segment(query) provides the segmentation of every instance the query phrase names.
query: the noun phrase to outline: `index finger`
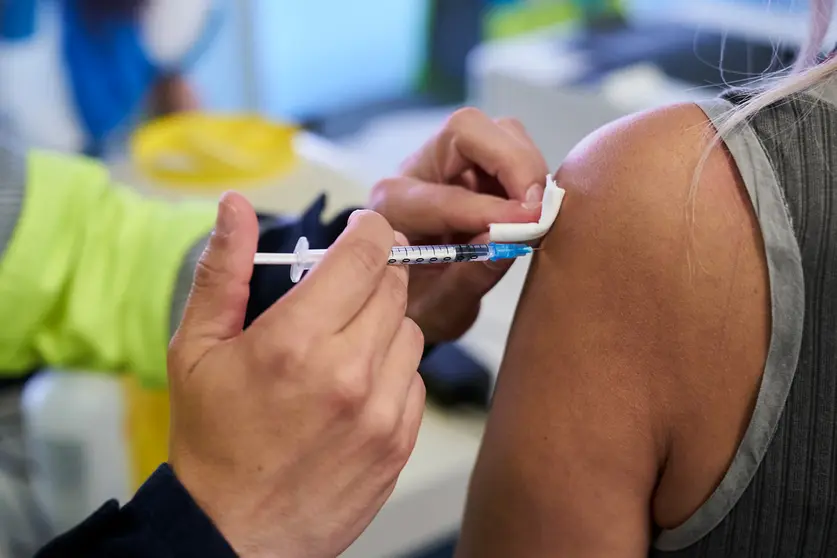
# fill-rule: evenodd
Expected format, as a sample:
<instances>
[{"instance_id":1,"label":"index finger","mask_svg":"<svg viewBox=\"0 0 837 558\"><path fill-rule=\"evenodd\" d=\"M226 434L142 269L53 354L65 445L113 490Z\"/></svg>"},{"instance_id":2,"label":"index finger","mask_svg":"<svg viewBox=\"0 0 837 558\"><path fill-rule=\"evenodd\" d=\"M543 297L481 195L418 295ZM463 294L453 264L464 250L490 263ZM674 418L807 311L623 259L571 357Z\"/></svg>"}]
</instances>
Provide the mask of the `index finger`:
<instances>
[{"instance_id":1,"label":"index finger","mask_svg":"<svg viewBox=\"0 0 837 558\"><path fill-rule=\"evenodd\" d=\"M519 202L485 194L476 193L462 187L424 182L414 178L396 178L382 181L374 187L370 205L387 218L391 225L414 236L432 236L452 234L478 234L486 231L491 223L519 223L537 221L540 209L528 209Z\"/></svg>"},{"instance_id":2,"label":"index finger","mask_svg":"<svg viewBox=\"0 0 837 558\"><path fill-rule=\"evenodd\" d=\"M403 174L426 182L447 183L475 166L497 179L511 199L522 201L526 200L526 193L532 185L541 184L549 171L544 158L531 141L522 141L519 132L510 130L508 125L499 124L477 109L465 108L454 113L439 134L426 144L404 167Z\"/></svg>"},{"instance_id":3,"label":"index finger","mask_svg":"<svg viewBox=\"0 0 837 558\"><path fill-rule=\"evenodd\" d=\"M390 252L395 242L395 232L382 216L372 211L358 211L351 216L347 227L326 253L324 257L295 288L290 291L279 304L275 304L262 315L260 321L277 322L288 321L287 311L288 307L300 309L296 316L311 316L308 324L326 333L340 332L356 316L379 286L387 266Z\"/></svg>"}]
</instances>

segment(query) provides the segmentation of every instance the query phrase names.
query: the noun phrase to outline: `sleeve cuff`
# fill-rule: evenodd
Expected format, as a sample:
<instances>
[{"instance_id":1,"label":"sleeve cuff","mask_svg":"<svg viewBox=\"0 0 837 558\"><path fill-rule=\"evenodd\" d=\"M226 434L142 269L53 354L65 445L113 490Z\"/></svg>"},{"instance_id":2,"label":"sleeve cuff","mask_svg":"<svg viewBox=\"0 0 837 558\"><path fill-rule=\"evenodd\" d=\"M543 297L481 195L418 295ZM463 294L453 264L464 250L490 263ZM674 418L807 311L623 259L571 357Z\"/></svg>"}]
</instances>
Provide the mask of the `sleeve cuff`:
<instances>
[{"instance_id":1,"label":"sleeve cuff","mask_svg":"<svg viewBox=\"0 0 837 558\"><path fill-rule=\"evenodd\" d=\"M170 551L172 556L180 558L236 558L236 553L208 517L195 502L167 464L159 467L140 489L132 501L125 508L141 516L154 534Z\"/></svg>"},{"instance_id":2,"label":"sleeve cuff","mask_svg":"<svg viewBox=\"0 0 837 558\"><path fill-rule=\"evenodd\" d=\"M10 243L21 214L26 190L26 180L25 159L6 147L0 144L0 260L4 254L6 248Z\"/></svg>"},{"instance_id":3,"label":"sleeve cuff","mask_svg":"<svg viewBox=\"0 0 837 558\"><path fill-rule=\"evenodd\" d=\"M191 288L194 274L198 261L202 254L210 236L206 235L193 245L189 250L184 258L179 270L172 298L172 304L170 318L170 336L173 335L179 326Z\"/></svg>"}]
</instances>

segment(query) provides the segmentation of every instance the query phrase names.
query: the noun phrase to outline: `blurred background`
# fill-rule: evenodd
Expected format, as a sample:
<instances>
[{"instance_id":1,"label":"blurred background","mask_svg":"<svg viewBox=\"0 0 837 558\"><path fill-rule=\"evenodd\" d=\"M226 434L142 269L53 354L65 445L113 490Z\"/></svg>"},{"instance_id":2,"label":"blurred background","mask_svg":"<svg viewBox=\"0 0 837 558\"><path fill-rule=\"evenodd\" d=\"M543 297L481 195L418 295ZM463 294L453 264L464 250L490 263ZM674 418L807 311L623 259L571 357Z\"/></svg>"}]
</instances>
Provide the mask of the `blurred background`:
<instances>
[{"instance_id":1,"label":"blurred background","mask_svg":"<svg viewBox=\"0 0 837 558\"><path fill-rule=\"evenodd\" d=\"M146 193L171 198L193 197L216 198L221 188L241 188L260 210L296 213L322 192L329 193L331 209L362 203L374 181L397 172L400 162L439 128L454 109L474 105L495 116L520 118L554 169L581 138L603 124L630 113L669 103L715 96L722 87L742 85L789 64L807 35L807 1L797 0L150 0L139 10L137 0L110 1L133 24L88 38L80 21L110 2L91 0L0 0L0 140L22 146L48 148L100 157L119 180ZM22 390L18 385L0 393L0 435L22 442L0 453L0 558L15 557L52 526L80 520L100 495L127 497L165 455L166 395L130 382L44 372ZM428 369L432 402L416 451L392 499L371 528L345 556L439 558L451 557L469 474L478 446L490 387L498 367L526 266L520 264L489 297L477 325L438 368L466 370L467 390ZM34 504L20 496L19 468L36 463ZM75 1L78 13L65 13L60 4ZM105 463L93 479L89 462Z\"/></svg>"}]
</instances>

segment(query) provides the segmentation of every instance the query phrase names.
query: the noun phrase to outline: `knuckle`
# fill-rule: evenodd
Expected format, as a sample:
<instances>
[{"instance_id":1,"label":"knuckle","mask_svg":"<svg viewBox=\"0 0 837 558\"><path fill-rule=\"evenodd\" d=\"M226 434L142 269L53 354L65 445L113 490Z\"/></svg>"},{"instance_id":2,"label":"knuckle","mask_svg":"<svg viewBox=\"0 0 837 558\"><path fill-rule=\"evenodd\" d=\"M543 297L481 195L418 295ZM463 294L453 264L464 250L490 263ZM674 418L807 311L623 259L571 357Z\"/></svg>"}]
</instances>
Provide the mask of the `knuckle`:
<instances>
[{"instance_id":1,"label":"knuckle","mask_svg":"<svg viewBox=\"0 0 837 558\"><path fill-rule=\"evenodd\" d=\"M507 171L523 174L540 175L540 171L537 153L533 148L523 144L517 143L506 151L505 163L508 167ZM535 174L535 166L539 168Z\"/></svg>"},{"instance_id":2,"label":"knuckle","mask_svg":"<svg viewBox=\"0 0 837 558\"><path fill-rule=\"evenodd\" d=\"M393 437L393 443L391 446L391 455L398 465L402 466L408 460L414 449L421 423L424 408L425 390L423 382L418 380L415 387L414 397L420 398L419 405L414 406L403 416L398 424L396 432Z\"/></svg>"},{"instance_id":3,"label":"knuckle","mask_svg":"<svg viewBox=\"0 0 837 558\"><path fill-rule=\"evenodd\" d=\"M281 372L293 372L311 367L316 354L314 348L316 342L310 334L300 335L292 331L285 330L276 335L272 335L268 338L263 338L249 347L251 354L257 362L265 363Z\"/></svg>"},{"instance_id":4,"label":"knuckle","mask_svg":"<svg viewBox=\"0 0 837 558\"><path fill-rule=\"evenodd\" d=\"M380 405L376 407L368 409L364 416L362 427L366 437L374 444L384 450L386 454L391 454L397 442L396 431L397 433L398 415L397 410L392 405L386 406Z\"/></svg>"},{"instance_id":5,"label":"knuckle","mask_svg":"<svg viewBox=\"0 0 837 558\"><path fill-rule=\"evenodd\" d=\"M226 261L210 247L207 247L197 261L192 278L192 285L187 304L187 308L199 303L204 304L210 302L210 298L204 295L208 292L214 292L219 296L226 296L228 300L245 301L249 299L249 280L242 279L236 272L234 264Z\"/></svg>"},{"instance_id":6,"label":"knuckle","mask_svg":"<svg viewBox=\"0 0 837 558\"><path fill-rule=\"evenodd\" d=\"M388 204L393 191L400 187L400 178L385 178L376 183L372 189L370 197L370 206L373 210L385 215Z\"/></svg>"},{"instance_id":7,"label":"knuckle","mask_svg":"<svg viewBox=\"0 0 837 558\"><path fill-rule=\"evenodd\" d=\"M483 112L474 107L464 107L453 112L448 121L446 127L452 129L460 129L467 126L475 121L486 118Z\"/></svg>"},{"instance_id":8,"label":"knuckle","mask_svg":"<svg viewBox=\"0 0 837 558\"><path fill-rule=\"evenodd\" d=\"M170 374L187 367L188 359L180 342L175 338L170 345L167 354L167 370Z\"/></svg>"},{"instance_id":9,"label":"knuckle","mask_svg":"<svg viewBox=\"0 0 837 558\"><path fill-rule=\"evenodd\" d=\"M392 452L392 457L396 464L396 465L401 466L407 462L414 448L415 442L415 437L408 432L401 432L399 435L394 437L394 442Z\"/></svg>"},{"instance_id":10,"label":"knuckle","mask_svg":"<svg viewBox=\"0 0 837 558\"><path fill-rule=\"evenodd\" d=\"M374 273L385 266L391 246L387 247L385 242L362 236L354 239L349 247L353 259L360 269L368 273Z\"/></svg>"},{"instance_id":11,"label":"knuckle","mask_svg":"<svg viewBox=\"0 0 837 558\"><path fill-rule=\"evenodd\" d=\"M416 390L416 396L421 404L418 405L419 413L417 417L416 423L420 424L426 399L426 386L420 374L417 371L414 377L414 386Z\"/></svg>"},{"instance_id":12,"label":"knuckle","mask_svg":"<svg viewBox=\"0 0 837 558\"><path fill-rule=\"evenodd\" d=\"M516 131L520 133L527 134L525 127L518 119L510 117L503 117L496 120L497 124L501 127Z\"/></svg>"},{"instance_id":13,"label":"knuckle","mask_svg":"<svg viewBox=\"0 0 837 558\"><path fill-rule=\"evenodd\" d=\"M193 277L193 289L202 289L213 286L219 273L222 271L214 261L208 247L198 259Z\"/></svg>"},{"instance_id":14,"label":"knuckle","mask_svg":"<svg viewBox=\"0 0 837 558\"><path fill-rule=\"evenodd\" d=\"M403 333L403 337L406 350L411 352L416 353L420 356L424 350L425 340L424 335L420 327L412 319L405 317L402 322L401 327Z\"/></svg>"},{"instance_id":15,"label":"knuckle","mask_svg":"<svg viewBox=\"0 0 837 558\"><path fill-rule=\"evenodd\" d=\"M275 361L280 365L282 369L288 371L297 370L306 366L310 363L309 359L311 353L305 339L296 344L292 344L282 341L276 349L274 355Z\"/></svg>"},{"instance_id":16,"label":"knuckle","mask_svg":"<svg viewBox=\"0 0 837 558\"><path fill-rule=\"evenodd\" d=\"M538 153L532 148L522 145L518 145L507 150L500 162L500 173L504 174L511 183L527 186L537 182L543 182L544 177L548 172L546 165L541 161Z\"/></svg>"},{"instance_id":17,"label":"knuckle","mask_svg":"<svg viewBox=\"0 0 837 558\"><path fill-rule=\"evenodd\" d=\"M351 365L339 368L335 373L331 383L331 399L337 409L348 412L355 412L362 409L371 391L371 374L369 368L364 366Z\"/></svg>"},{"instance_id":18,"label":"knuckle","mask_svg":"<svg viewBox=\"0 0 837 558\"><path fill-rule=\"evenodd\" d=\"M409 294L408 277L408 270L399 268L401 266L394 266L387 270L387 279L385 288L393 303L393 306L403 313L406 309Z\"/></svg>"}]
</instances>

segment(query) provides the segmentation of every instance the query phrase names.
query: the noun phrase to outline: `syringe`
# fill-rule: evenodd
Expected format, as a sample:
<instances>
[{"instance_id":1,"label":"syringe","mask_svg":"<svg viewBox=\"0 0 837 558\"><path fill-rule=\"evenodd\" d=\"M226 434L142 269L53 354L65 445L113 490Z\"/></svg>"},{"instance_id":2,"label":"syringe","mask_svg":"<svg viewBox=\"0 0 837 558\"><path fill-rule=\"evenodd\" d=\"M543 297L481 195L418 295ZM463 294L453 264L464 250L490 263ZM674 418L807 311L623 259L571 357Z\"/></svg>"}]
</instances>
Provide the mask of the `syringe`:
<instances>
[{"instance_id":1,"label":"syringe","mask_svg":"<svg viewBox=\"0 0 837 558\"><path fill-rule=\"evenodd\" d=\"M409 246L395 246L389 253L388 265L396 265L439 264L484 261L493 261L518 258L533 253L533 248L524 244L464 244ZM296 245L294 253L256 253L254 263L258 265L291 265L291 280L296 283L300 280L304 272L323 259L326 253L324 249L311 250L306 237L301 237Z\"/></svg>"}]
</instances>

